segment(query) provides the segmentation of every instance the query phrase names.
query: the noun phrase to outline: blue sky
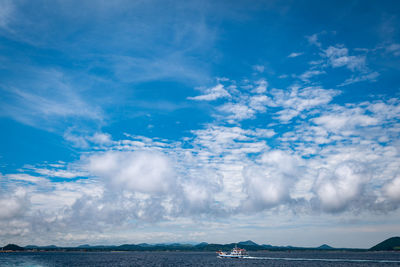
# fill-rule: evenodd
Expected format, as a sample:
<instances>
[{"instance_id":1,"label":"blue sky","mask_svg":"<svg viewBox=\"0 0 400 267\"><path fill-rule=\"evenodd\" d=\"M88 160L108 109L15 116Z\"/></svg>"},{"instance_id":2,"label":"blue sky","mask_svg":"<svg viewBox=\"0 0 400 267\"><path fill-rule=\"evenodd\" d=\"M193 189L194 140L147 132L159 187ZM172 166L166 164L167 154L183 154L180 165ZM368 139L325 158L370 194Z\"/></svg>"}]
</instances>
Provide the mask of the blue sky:
<instances>
[{"instance_id":1,"label":"blue sky","mask_svg":"<svg viewBox=\"0 0 400 267\"><path fill-rule=\"evenodd\" d=\"M319 246L324 243L339 247L368 247L400 232L400 160L399 149L400 115L399 74L400 66L399 5L394 1L211 1L17 1L0 0L0 11L0 239L4 243L59 245L177 242L234 242L250 239L259 243L279 245Z\"/></svg>"}]
</instances>

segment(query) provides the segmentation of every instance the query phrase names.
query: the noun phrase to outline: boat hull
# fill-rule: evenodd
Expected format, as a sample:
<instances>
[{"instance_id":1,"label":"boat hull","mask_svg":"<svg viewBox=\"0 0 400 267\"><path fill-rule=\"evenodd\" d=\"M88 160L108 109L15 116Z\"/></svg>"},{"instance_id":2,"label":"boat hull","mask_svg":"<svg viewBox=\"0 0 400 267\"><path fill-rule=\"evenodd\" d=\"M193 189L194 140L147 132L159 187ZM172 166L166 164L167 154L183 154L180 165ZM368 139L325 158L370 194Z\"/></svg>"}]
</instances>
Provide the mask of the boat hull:
<instances>
[{"instance_id":1,"label":"boat hull","mask_svg":"<svg viewBox=\"0 0 400 267\"><path fill-rule=\"evenodd\" d=\"M245 258L245 256L230 255L219 255L216 257L221 258Z\"/></svg>"}]
</instances>

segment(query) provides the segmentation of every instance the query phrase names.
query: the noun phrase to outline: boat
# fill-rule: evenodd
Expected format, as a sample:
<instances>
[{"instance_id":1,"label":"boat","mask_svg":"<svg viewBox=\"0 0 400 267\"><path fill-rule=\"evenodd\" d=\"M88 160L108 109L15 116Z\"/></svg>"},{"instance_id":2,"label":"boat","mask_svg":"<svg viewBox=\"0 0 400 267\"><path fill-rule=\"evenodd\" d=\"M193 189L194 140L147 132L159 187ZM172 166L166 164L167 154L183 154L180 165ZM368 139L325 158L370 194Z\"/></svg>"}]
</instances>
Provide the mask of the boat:
<instances>
[{"instance_id":1,"label":"boat","mask_svg":"<svg viewBox=\"0 0 400 267\"><path fill-rule=\"evenodd\" d=\"M217 251L217 257L220 258L244 258L249 257L249 256L248 252L244 249L238 248L236 244L235 246L231 251L230 253L221 251Z\"/></svg>"}]
</instances>

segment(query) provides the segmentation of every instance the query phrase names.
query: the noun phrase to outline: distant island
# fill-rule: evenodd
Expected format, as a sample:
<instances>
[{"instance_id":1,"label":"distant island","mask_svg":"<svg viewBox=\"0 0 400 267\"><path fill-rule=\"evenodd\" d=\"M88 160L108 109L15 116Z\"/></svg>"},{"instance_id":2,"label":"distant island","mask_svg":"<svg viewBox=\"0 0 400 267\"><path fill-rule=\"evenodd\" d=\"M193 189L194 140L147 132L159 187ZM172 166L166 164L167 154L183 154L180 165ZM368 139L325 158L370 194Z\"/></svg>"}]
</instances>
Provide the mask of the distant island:
<instances>
[{"instance_id":1,"label":"distant island","mask_svg":"<svg viewBox=\"0 0 400 267\"><path fill-rule=\"evenodd\" d=\"M370 250L375 251L390 251L394 250L396 251L400 251L400 237L392 237L370 248Z\"/></svg>"},{"instance_id":2,"label":"distant island","mask_svg":"<svg viewBox=\"0 0 400 267\"><path fill-rule=\"evenodd\" d=\"M39 251L213 251L224 250L222 251L231 250L236 245L249 251L281 251L304 250L335 251L333 250L360 251L400 251L400 237L392 237L368 249L340 248L335 248L326 244L316 247L306 247L284 246L274 246L266 244L258 244L250 240L227 244L211 244L204 242L197 244L166 243L158 244L149 244L145 243L137 244L125 244L117 246L101 246L103 245L93 246L86 244L75 247L59 247L54 245L46 246L42 246L30 245L23 247L13 244L9 244L1 248L0 252L32 251L34 252Z\"/></svg>"}]
</instances>

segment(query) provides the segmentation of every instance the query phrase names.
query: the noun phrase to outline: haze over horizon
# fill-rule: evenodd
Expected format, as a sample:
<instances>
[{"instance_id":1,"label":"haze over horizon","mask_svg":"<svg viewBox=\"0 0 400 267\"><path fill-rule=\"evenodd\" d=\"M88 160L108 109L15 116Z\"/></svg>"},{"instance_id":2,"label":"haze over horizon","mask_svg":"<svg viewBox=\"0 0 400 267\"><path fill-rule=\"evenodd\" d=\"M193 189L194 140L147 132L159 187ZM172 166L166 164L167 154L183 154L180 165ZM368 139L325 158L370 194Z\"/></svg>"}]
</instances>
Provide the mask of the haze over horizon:
<instances>
[{"instance_id":1,"label":"haze over horizon","mask_svg":"<svg viewBox=\"0 0 400 267\"><path fill-rule=\"evenodd\" d=\"M262 244L316 247L325 243L333 247L368 248L400 232L400 79L400 3L393 1L202 1L52 1L0 0L0 244L73 246L85 244L110 245L141 243L188 242L228 243L249 240Z\"/></svg>"}]
</instances>

